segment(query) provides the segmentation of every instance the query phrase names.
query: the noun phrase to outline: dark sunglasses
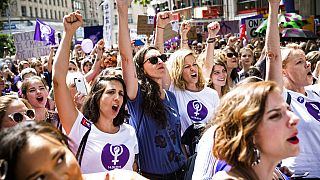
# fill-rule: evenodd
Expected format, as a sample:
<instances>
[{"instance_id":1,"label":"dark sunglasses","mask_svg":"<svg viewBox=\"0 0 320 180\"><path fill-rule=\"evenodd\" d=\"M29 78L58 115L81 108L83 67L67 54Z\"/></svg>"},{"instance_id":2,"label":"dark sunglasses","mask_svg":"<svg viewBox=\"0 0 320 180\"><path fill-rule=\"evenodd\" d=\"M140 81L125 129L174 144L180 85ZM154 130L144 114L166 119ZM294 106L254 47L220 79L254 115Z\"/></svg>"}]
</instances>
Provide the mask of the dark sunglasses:
<instances>
[{"instance_id":1,"label":"dark sunglasses","mask_svg":"<svg viewBox=\"0 0 320 180\"><path fill-rule=\"evenodd\" d=\"M153 65L158 63L158 60L159 58L164 62L168 61L167 60L167 55L166 54L162 54L159 56L154 56L147 59L144 63L148 61L152 64L153 64Z\"/></svg>"},{"instance_id":2,"label":"dark sunglasses","mask_svg":"<svg viewBox=\"0 0 320 180\"><path fill-rule=\"evenodd\" d=\"M238 57L238 54L236 53L227 53L227 57L230 58L232 58L234 55L234 57Z\"/></svg>"},{"instance_id":3,"label":"dark sunglasses","mask_svg":"<svg viewBox=\"0 0 320 180\"><path fill-rule=\"evenodd\" d=\"M77 71L77 69L75 68L68 68L69 71L73 70L71 71Z\"/></svg>"},{"instance_id":4,"label":"dark sunglasses","mask_svg":"<svg viewBox=\"0 0 320 180\"><path fill-rule=\"evenodd\" d=\"M9 115L10 118L14 121L18 123L22 121L24 117L24 115L25 115L31 119L32 121L35 117L35 111L33 109L29 109L25 112L16 112Z\"/></svg>"}]
</instances>

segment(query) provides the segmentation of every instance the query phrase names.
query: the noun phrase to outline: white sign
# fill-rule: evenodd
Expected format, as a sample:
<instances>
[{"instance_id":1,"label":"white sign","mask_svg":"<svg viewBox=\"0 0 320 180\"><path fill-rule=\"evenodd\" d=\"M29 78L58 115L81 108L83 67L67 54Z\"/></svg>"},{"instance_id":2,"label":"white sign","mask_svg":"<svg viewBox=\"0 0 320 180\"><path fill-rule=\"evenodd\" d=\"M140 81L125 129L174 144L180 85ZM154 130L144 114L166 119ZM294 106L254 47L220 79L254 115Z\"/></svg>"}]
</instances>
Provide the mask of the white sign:
<instances>
[{"instance_id":1,"label":"white sign","mask_svg":"<svg viewBox=\"0 0 320 180\"><path fill-rule=\"evenodd\" d=\"M248 39L260 37L263 37L263 35L255 32L256 30L259 26L265 19L263 18L259 18L257 19L250 19L246 20L246 34Z\"/></svg>"},{"instance_id":2,"label":"white sign","mask_svg":"<svg viewBox=\"0 0 320 180\"><path fill-rule=\"evenodd\" d=\"M148 16L148 19L147 24L152 24L153 26L154 22L154 16Z\"/></svg>"},{"instance_id":3,"label":"white sign","mask_svg":"<svg viewBox=\"0 0 320 180\"><path fill-rule=\"evenodd\" d=\"M46 42L38 41L34 41L34 31L29 32L19 33L13 34L14 42L16 49L16 59L23 60L27 60L25 59L31 58L45 56L49 55L50 51L50 46L45 46Z\"/></svg>"},{"instance_id":4,"label":"white sign","mask_svg":"<svg viewBox=\"0 0 320 180\"><path fill-rule=\"evenodd\" d=\"M104 19L103 34L103 38L105 43L105 47L107 48L111 48L112 42L112 19L111 8L113 4L111 6L111 1L104 1L103 7L104 11Z\"/></svg>"}]
</instances>

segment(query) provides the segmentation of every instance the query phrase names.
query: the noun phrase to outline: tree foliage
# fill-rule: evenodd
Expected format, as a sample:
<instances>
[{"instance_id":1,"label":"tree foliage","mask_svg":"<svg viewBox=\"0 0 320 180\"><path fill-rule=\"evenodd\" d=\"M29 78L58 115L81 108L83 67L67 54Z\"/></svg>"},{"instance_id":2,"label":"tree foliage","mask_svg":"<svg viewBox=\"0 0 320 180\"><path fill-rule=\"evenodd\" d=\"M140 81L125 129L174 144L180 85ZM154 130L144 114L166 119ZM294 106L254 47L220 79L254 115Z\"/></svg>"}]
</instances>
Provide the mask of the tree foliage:
<instances>
[{"instance_id":1,"label":"tree foliage","mask_svg":"<svg viewBox=\"0 0 320 180\"><path fill-rule=\"evenodd\" d=\"M151 0L134 0L135 5L136 4L140 4L144 6L145 6L151 3Z\"/></svg>"},{"instance_id":2,"label":"tree foliage","mask_svg":"<svg viewBox=\"0 0 320 180\"><path fill-rule=\"evenodd\" d=\"M6 34L0 34L0 57L4 57L3 56L4 47L8 47L10 54L10 55L14 55L15 54L15 50L14 41L12 35Z\"/></svg>"},{"instance_id":3,"label":"tree foliage","mask_svg":"<svg viewBox=\"0 0 320 180\"><path fill-rule=\"evenodd\" d=\"M0 14L3 12L5 12L8 6L9 0L1 0L0 3Z\"/></svg>"}]
</instances>

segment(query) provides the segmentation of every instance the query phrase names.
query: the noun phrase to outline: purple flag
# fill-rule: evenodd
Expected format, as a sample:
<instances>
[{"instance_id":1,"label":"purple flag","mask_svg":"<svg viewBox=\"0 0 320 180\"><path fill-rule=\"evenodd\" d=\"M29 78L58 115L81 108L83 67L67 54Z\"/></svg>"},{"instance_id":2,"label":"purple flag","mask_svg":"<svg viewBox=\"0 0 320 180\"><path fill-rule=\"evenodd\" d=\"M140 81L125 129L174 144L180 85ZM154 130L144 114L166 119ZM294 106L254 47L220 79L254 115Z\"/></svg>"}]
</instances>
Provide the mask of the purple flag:
<instances>
[{"instance_id":1,"label":"purple flag","mask_svg":"<svg viewBox=\"0 0 320 180\"><path fill-rule=\"evenodd\" d=\"M34 36L34 40L39 41L45 41L46 43L46 45L55 45L55 30L45 23L44 23L38 19L36 19L36 23Z\"/></svg>"}]
</instances>

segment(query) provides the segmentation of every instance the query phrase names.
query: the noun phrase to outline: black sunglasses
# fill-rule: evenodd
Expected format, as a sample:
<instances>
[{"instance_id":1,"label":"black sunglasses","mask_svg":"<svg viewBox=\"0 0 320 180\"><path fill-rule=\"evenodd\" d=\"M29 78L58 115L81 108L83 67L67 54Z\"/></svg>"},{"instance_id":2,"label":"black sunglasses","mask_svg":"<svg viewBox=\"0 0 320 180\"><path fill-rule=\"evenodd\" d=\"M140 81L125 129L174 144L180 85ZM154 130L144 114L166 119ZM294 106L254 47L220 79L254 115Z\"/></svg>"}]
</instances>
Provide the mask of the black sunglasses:
<instances>
[{"instance_id":1,"label":"black sunglasses","mask_svg":"<svg viewBox=\"0 0 320 180\"><path fill-rule=\"evenodd\" d=\"M238 57L238 53L234 52L236 53L233 53L229 52L228 54L227 52L227 56L228 58L232 58L233 56Z\"/></svg>"},{"instance_id":2,"label":"black sunglasses","mask_svg":"<svg viewBox=\"0 0 320 180\"><path fill-rule=\"evenodd\" d=\"M31 119L32 121L35 117L35 111L33 109L29 109L25 112L16 112L9 115L10 118L14 121L18 123L22 121L24 117L24 115L25 115Z\"/></svg>"},{"instance_id":3,"label":"black sunglasses","mask_svg":"<svg viewBox=\"0 0 320 180\"><path fill-rule=\"evenodd\" d=\"M75 68L68 68L69 71L77 71L77 69Z\"/></svg>"},{"instance_id":4,"label":"black sunglasses","mask_svg":"<svg viewBox=\"0 0 320 180\"><path fill-rule=\"evenodd\" d=\"M162 54L158 56L154 56L147 59L144 63L148 61L152 64L153 64L153 65L158 63L158 58L159 58L164 62L168 61L167 60L167 55L166 54Z\"/></svg>"}]
</instances>

